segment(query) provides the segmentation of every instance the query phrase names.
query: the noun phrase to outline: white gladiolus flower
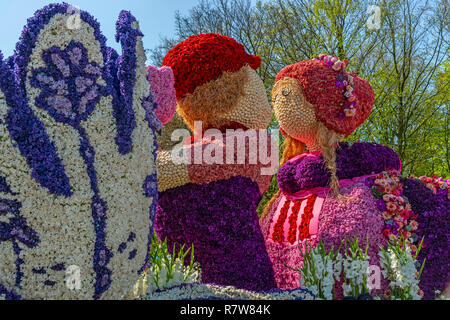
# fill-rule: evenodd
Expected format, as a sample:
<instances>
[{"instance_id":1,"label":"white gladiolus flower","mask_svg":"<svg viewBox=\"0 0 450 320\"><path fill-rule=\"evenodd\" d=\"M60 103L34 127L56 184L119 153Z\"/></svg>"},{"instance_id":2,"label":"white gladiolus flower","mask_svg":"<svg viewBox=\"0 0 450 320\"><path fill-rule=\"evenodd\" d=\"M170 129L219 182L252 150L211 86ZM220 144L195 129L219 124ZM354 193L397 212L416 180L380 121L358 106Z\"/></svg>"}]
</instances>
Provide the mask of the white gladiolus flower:
<instances>
[{"instance_id":1,"label":"white gladiolus flower","mask_svg":"<svg viewBox=\"0 0 450 320\"><path fill-rule=\"evenodd\" d=\"M416 276L415 258L412 257L411 252L408 246L403 246L407 248L402 250L397 242L395 245L390 245L387 250L383 250L379 253L380 259L380 263L383 269L382 272L384 276L390 279L390 287L394 293L395 291L402 296L394 298L399 298L415 300L420 300L419 291L419 281Z\"/></svg>"}]
</instances>

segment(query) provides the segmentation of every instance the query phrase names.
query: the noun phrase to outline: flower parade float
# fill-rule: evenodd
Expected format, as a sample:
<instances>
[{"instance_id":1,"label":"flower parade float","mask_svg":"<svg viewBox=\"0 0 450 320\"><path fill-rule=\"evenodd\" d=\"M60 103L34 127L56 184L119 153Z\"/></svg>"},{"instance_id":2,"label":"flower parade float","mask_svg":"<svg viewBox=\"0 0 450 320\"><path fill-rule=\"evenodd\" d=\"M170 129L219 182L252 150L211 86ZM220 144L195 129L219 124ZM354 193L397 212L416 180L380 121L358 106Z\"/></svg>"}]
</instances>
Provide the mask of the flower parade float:
<instances>
[{"instance_id":1,"label":"flower parade float","mask_svg":"<svg viewBox=\"0 0 450 320\"><path fill-rule=\"evenodd\" d=\"M325 248L338 248L345 237L356 237L362 244L369 238L367 250L368 261L355 266L364 274L369 264L382 267L380 249L391 243L404 240L410 258L418 251L417 261L421 264L426 260L420 279L420 291L416 286L410 296L417 298L434 299L437 292L444 290L450 278L448 233L449 227L449 197L447 184L443 180L426 182L413 178L401 177L401 162L397 154L387 147L373 143L349 143L340 141L363 123L370 113L374 102L374 92L367 81L345 70L346 62L327 55L320 55L317 59L302 61L285 67L278 73L272 93L274 111L285 139L285 147L277 179L280 190L266 205L261 222L268 252L274 267L277 286L283 289L299 287L299 273L293 270L303 268L303 251L310 247L317 247L322 240ZM372 295L389 292L396 284L388 281L385 271L378 289L372 290ZM345 294L339 270L333 298L342 298ZM411 282L417 281L415 273L421 267L412 265ZM423 237L423 248L419 249Z\"/></svg>"},{"instance_id":2,"label":"flower parade float","mask_svg":"<svg viewBox=\"0 0 450 320\"><path fill-rule=\"evenodd\" d=\"M129 291L148 262L149 248L153 234L153 220L156 209L157 192L155 131L161 128L161 122L155 114L163 109L168 118L174 113L163 106L159 108L150 91L141 34L137 20L128 11L122 11L116 25L116 39L122 46L121 54L106 46L106 41L96 20L87 12L74 13L69 4L52 4L35 13L24 29L13 56L6 59L0 57L0 296L7 299L118 299Z\"/></svg>"},{"instance_id":3,"label":"flower parade float","mask_svg":"<svg viewBox=\"0 0 450 320\"><path fill-rule=\"evenodd\" d=\"M268 103L263 82L255 71L261 64L260 58L246 53L244 47L231 38L215 34L203 34L190 37L170 50L163 60L163 65L171 67L174 73L178 112L194 133L193 137L188 138L178 149L188 151L187 163L177 163L172 159L173 152L165 151L158 152L158 169L159 197L155 222L155 232L161 240L167 239L168 248L194 245L196 261L200 264L203 283L228 286L254 291L269 290L276 287L272 265L267 254L256 210L262 195L269 186L273 172L265 175L260 172L267 165L258 160L253 163L249 160L256 154L269 154L275 147L266 131L271 119L271 109ZM256 144L245 143L244 150L240 150L237 140L251 131L257 132ZM197 153L213 155L214 161L210 162L207 158L195 158ZM239 162L239 152L245 152L245 157ZM227 162L226 158L231 155L236 161ZM226 129L232 130L231 141ZM231 143L233 147L231 154L227 149ZM267 149L260 150L263 143Z\"/></svg>"}]
</instances>

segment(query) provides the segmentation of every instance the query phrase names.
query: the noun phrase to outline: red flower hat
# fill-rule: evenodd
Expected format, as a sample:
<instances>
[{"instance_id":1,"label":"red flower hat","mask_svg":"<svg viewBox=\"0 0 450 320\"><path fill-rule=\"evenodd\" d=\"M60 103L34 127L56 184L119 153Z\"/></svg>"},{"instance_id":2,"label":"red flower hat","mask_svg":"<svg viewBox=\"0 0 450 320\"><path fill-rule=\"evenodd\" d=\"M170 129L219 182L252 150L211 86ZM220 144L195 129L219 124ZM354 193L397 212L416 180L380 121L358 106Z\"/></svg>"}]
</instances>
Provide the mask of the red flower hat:
<instances>
[{"instance_id":1,"label":"red flower hat","mask_svg":"<svg viewBox=\"0 0 450 320\"><path fill-rule=\"evenodd\" d=\"M175 76L175 86L177 99L182 99L186 94L194 92L195 88L208 82L219 78L223 72L236 72L246 64L255 69L259 68L261 61L260 57L246 53L244 46L233 39L229 37L212 33L207 34L193 35L170 50L163 60L163 64L172 68Z\"/></svg>"},{"instance_id":2,"label":"red flower hat","mask_svg":"<svg viewBox=\"0 0 450 320\"><path fill-rule=\"evenodd\" d=\"M353 117L345 117L344 110L349 103L344 94L344 90L337 85L339 72L319 60L315 59L313 60L305 60L285 67L276 75L276 82L286 77L297 79L302 87L306 100L315 107L315 113L318 120L324 123L327 128L345 136L349 135L366 120L370 113L374 103L374 92L369 82L354 75L353 77L354 85L354 89L353 93L356 103L356 111Z\"/></svg>"}]
</instances>

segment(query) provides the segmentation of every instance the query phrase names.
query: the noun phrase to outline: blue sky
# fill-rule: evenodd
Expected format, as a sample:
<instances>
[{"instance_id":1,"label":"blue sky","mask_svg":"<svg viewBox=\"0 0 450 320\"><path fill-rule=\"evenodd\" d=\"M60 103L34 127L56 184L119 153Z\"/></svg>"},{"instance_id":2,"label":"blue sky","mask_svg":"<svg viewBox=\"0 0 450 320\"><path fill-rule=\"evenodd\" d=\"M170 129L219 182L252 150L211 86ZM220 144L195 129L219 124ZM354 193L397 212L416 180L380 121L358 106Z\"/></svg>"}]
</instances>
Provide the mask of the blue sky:
<instances>
[{"instance_id":1,"label":"blue sky","mask_svg":"<svg viewBox=\"0 0 450 320\"><path fill-rule=\"evenodd\" d=\"M170 36L174 34L175 28L174 23L176 10L178 10L183 14L187 14L192 7L196 5L197 0L72 0L74 1L66 0L70 4L77 6L82 10L88 11L91 14L100 22L102 32L108 38L108 45L118 49L118 46L114 40L115 30L115 23L121 10L129 10L140 22L141 29L145 36L143 40L145 48L152 48L158 45L160 36ZM0 49L3 53L5 57L12 55L16 44L25 25L28 18L33 16L34 12L48 4L63 1L47 0L17 0L9 1L2 1L0 13Z\"/></svg>"}]
</instances>

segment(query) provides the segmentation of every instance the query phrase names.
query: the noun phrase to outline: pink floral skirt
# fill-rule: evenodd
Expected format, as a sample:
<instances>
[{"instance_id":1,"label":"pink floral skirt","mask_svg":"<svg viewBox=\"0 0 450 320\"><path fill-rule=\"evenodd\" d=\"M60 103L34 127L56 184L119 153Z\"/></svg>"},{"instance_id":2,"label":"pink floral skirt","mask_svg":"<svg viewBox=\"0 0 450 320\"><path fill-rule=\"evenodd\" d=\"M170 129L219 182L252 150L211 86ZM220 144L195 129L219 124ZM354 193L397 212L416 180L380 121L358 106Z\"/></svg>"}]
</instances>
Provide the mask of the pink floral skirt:
<instances>
[{"instance_id":1,"label":"pink floral skirt","mask_svg":"<svg viewBox=\"0 0 450 320\"><path fill-rule=\"evenodd\" d=\"M382 233L384 221L376 204L376 200L369 189L362 180L345 186L341 187L341 194L345 196L340 198L325 194L318 188L313 190L319 192L303 192L304 197L298 199L290 198L282 194L272 205L267 216L260 221L265 240L266 248L273 265L277 286L281 289L291 289L299 287L300 274L290 269L286 266L298 269L302 267L302 258L299 248L304 246L307 241L308 245L316 246L322 239L327 248L338 248L345 235L352 238L356 235L360 244L365 244L368 233L370 245L368 251L371 265L379 265L379 259L378 254L380 246L384 245L386 241ZM388 282L381 276L381 288L370 293L374 294L380 294L387 288ZM343 297L341 283L337 283L335 289L335 299Z\"/></svg>"}]
</instances>

